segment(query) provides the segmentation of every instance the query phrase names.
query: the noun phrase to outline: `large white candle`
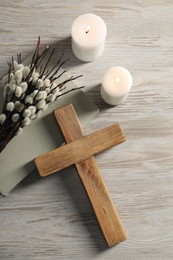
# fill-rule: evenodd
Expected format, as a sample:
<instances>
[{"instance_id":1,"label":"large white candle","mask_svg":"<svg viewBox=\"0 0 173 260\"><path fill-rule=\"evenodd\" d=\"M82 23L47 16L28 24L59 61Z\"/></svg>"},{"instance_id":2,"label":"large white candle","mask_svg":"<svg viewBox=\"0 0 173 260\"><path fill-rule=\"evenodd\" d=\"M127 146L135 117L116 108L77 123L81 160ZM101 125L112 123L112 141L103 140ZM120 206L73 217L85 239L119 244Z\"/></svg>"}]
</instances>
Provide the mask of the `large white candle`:
<instances>
[{"instance_id":1,"label":"large white candle","mask_svg":"<svg viewBox=\"0 0 173 260\"><path fill-rule=\"evenodd\" d=\"M127 69L124 68L119 66L120 67L113 67L107 70L104 75L103 77L101 89L101 95L104 101L107 103L111 105L118 105L124 102L128 95L132 85L132 77L130 73Z\"/></svg>"},{"instance_id":2,"label":"large white candle","mask_svg":"<svg viewBox=\"0 0 173 260\"><path fill-rule=\"evenodd\" d=\"M96 15L88 13L89 14L85 14L81 15L75 19L72 25L71 33L72 41L72 49L75 56L79 59L87 62L92 61L100 57L104 49L104 44L107 32L106 24L105 23L102 18Z\"/></svg>"}]
</instances>

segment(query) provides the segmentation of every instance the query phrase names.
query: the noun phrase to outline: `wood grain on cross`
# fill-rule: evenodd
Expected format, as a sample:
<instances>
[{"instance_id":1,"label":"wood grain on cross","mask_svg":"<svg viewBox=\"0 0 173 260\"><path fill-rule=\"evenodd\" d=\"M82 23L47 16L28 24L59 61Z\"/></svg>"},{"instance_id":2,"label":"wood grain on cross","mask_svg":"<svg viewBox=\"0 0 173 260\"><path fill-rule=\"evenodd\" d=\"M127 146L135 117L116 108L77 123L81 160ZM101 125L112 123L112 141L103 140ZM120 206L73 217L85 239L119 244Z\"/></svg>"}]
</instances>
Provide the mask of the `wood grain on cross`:
<instances>
[{"instance_id":1,"label":"wood grain on cross","mask_svg":"<svg viewBox=\"0 0 173 260\"><path fill-rule=\"evenodd\" d=\"M78 118L72 105L70 104L55 110L54 113L67 144L40 156L35 159L36 166L41 176L45 176L69 166L75 164L78 173L88 196L108 245L112 246L126 240L126 235L117 212L111 199L106 186L100 174L95 160L93 156L99 153L124 141L125 141L125 137L118 123L116 124L96 132L87 136L84 135Z\"/></svg>"}]
</instances>

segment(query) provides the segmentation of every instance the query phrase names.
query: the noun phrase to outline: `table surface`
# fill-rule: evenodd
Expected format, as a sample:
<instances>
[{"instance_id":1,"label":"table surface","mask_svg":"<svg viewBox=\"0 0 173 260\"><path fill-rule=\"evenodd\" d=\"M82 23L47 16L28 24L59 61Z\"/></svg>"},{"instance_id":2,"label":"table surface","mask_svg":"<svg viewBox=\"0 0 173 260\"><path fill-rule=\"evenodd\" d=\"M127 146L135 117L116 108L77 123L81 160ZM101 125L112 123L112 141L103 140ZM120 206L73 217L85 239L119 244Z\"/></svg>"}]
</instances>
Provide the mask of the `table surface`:
<instances>
[{"instance_id":1,"label":"table surface","mask_svg":"<svg viewBox=\"0 0 173 260\"><path fill-rule=\"evenodd\" d=\"M128 235L128 239L124 242L109 249L106 244L99 228L94 214L77 174L71 174L69 169L61 173L46 178L30 175L10 193L8 197L0 197L0 259L116 259L120 260L139 259L173 259L173 183L172 179L173 169L173 48L173 2L169 0L137 0L114 1L110 0L67 1L53 0L24 0L6 1L0 0L0 76L7 71L6 63L15 53L22 52L24 58L33 50L39 34L44 44L55 44L60 51L64 50L66 57L70 57L70 62L64 67L69 69L69 73L73 75L83 74L85 76L75 81L79 85L85 84L85 93L99 106L100 112L95 119L86 126L85 132L89 133L117 122L121 124L127 138L126 142L101 154L96 157L97 162ZM88 63L82 63L73 56L71 49L70 30L73 21L79 14L91 12L101 16L107 24L108 32L104 53L98 60ZM104 71L114 65L120 65L129 69L133 76L134 82L130 95L124 104L116 107L110 107L103 102L100 95L100 84Z\"/></svg>"}]
</instances>

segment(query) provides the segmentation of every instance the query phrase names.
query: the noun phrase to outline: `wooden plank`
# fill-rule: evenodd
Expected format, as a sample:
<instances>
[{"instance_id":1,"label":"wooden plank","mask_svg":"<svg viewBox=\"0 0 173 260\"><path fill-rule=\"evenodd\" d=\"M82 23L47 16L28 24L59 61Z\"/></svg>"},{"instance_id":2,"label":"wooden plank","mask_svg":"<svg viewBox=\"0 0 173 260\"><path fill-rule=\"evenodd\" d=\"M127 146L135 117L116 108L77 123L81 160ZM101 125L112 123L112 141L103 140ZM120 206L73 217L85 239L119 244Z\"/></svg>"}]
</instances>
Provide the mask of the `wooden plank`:
<instances>
[{"instance_id":1,"label":"wooden plank","mask_svg":"<svg viewBox=\"0 0 173 260\"><path fill-rule=\"evenodd\" d=\"M95 213L100 226L108 245L112 246L121 242L126 239L126 234L121 223L120 219L109 194L108 190L100 173L96 163L93 156L86 160L79 163L76 163L76 167L81 180L88 196ZM55 111L55 116L65 138L66 142L72 142L77 139L78 141L83 136L83 132L78 119L72 105L69 105L56 110ZM119 126L120 125L116 126L119 135L124 137L124 136Z\"/></svg>"},{"instance_id":2,"label":"wooden plank","mask_svg":"<svg viewBox=\"0 0 173 260\"><path fill-rule=\"evenodd\" d=\"M92 156L104 151L109 148L121 143L126 139L119 125L117 124L98 131L85 137L76 140L68 144L49 152L44 154L40 156L35 159L35 163L39 172L41 176L45 176L65 168L69 166L80 162L87 159ZM69 127L67 131L71 131L72 127Z\"/></svg>"}]
</instances>

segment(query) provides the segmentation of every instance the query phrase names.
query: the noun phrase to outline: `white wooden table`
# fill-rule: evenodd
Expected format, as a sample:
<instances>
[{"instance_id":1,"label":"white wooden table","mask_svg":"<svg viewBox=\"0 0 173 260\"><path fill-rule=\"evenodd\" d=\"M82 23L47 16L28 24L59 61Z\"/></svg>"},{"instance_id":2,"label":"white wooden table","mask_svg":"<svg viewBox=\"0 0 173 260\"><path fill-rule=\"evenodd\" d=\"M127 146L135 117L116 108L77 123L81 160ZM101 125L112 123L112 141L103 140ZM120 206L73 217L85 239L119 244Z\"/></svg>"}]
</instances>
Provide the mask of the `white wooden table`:
<instances>
[{"instance_id":1,"label":"white wooden table","mask_svg":"<svg viewBox=\"0 0 173 260\"><path fill-rule=\"evenodd\" d=\"M81 74L85 76L76 81L77 85L86 84L85 90L89 96L100 108L100 112L97 116L86 128L86 134L117 122L123 127L127 140L124 144L103 153L97 156L97 162L113 199L128 235L128 239L114 248L108 249L99 228L93 212L77 175L71 174L69 169L58 175L53 175L44 179L31 174L5 198L0 197L0 259L61 259L96 259L141 260L156 259L162 260L173 259L173 2L168 0L137 0L115 1L111 0L67 1L53 0L24 0L6 1L0 0L0 75L2 76L7 70L6 62L17 52L22 52L24 59L33 49L39 34L44 44L56 44L60 51L64 50L70 61L67 66L71 74ZM79 14L91 12L101 16L107 24L108 32L104 53L100 59L90 63L83 63L77 60L71 52L70 35L70 29L73 21ZM132 90L126 102L118 107L109 107L102 100L100 96L100 84L104 71L114 65L122 65L131 71L134 81Z\"/></svg>"}]
</instances>

